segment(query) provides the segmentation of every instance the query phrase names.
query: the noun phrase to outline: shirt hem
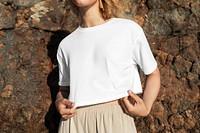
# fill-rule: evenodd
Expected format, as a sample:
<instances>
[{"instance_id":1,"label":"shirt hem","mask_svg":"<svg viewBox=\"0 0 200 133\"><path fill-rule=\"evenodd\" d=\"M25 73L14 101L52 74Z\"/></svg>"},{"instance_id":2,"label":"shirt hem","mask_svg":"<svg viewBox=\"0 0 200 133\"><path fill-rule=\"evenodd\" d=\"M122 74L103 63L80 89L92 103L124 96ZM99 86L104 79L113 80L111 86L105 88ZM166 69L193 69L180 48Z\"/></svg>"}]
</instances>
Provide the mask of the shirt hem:
<instances>
[{"instance_id":1,"label":"shirt hem","mask_svg":"<svg viewBox=\"0 0 200 133\"><path fill-rule=\"evenodd\" d=\"M155 63L154 67L151 67L153 68L145 72L145 75L148 75L155 71L157 67L157 63Z\"/></svg>"},{"instance_id":2,"label":"shirt hem","mask_svg":"<svg viewBox=\"0 0 200 133\"><path fill-rule=\"evenodd\" d=\"M70 82L58 82L58 85L61 86L70 86Z\"/></svg>"},{"instance_id":3,"label":"shirt hem","mask_svg":"<svg viewBox=\"0 0 200 133\"><path fill-rule=\"evenodd\" d=\"M101 99L94 99L83 102L78 102L76 103L75 101L75 107L87 106L90 105L99 104L111 101L119 99L123 97L128 96L128 92L126 91L122 93L121 94L114 97L112 97ZM142 93L142 89L141 91L137 91L133 93L137 94Z\"/></svg>"}]
</instances>

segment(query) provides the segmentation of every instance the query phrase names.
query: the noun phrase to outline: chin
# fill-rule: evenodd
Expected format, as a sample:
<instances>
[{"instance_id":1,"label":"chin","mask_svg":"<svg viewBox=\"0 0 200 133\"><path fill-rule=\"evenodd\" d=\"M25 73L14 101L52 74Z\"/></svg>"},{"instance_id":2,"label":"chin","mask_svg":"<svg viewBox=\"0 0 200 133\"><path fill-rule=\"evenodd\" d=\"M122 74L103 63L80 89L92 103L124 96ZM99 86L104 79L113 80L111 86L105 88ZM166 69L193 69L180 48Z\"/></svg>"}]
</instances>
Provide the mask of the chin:
<instances>
[{"instance_id":1,"label":"chin","mask_svg":"<svg viewBox=\"0 0 200 133\"><path fill-rule=\"evenodd\" d=\"M75 5L79 7L85 7L94 5L97 1L98 3L98 0L72 0Z\"/></svg>"}]
</instances>

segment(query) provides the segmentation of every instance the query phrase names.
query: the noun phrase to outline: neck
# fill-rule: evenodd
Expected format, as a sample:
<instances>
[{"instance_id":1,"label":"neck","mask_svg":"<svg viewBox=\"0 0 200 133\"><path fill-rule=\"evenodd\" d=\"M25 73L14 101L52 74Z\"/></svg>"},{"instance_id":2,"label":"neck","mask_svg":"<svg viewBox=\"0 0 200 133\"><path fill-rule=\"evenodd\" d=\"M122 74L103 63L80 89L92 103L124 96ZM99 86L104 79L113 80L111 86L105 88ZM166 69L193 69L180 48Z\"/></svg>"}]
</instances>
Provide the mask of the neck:
<instances>
[{"instance_id":1,"label":"neck","mask_svg":"<svg viewBox=\"0 0 200 133\"><path fill-rule=\"evenodd\" d=\"M99 9L99 5L98 4L100 3L96 2L98 3L94 3L96 4L90 7L82 7L79 9L81 22L80 25L82 27L91 27L99 25L105 22L105 21L102 16Z\"/></svg>"}]
</instances>

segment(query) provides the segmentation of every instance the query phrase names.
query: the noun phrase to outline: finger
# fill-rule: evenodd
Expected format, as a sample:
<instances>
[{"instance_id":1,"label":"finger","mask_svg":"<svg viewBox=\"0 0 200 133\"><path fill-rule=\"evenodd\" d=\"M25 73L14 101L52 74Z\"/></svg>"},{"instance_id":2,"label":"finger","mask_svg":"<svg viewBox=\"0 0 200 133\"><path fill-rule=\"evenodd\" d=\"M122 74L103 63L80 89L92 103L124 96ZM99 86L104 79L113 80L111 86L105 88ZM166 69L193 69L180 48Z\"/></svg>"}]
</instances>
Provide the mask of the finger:
<instances>
[{"instance_id":1,"label":"finger","mask_svg":"<svg viewBox=\"0 0 200 133\"><path fill-rule=\"evenodd\" d=\"M70 110L70 111L74 113L75 111L76 113L76 107L74 106L68 110Z\"/></svg>"},{"instance_id":2,"label":"finger","mask_svg":"<svg viewBox=\"0 0 200 133\"><path fill-rule=\"evenodd\" d=\"M72 102L71 104L71 108L72 108L76 109L75 105L76 104Z\"/></svg>"},{"instance_id":3,"label":"finger","mask_svg":"<svg viewBox=\"0 0 200 133\"><path fill-rule=\"evenodd\" d=\"M71 115L75 113L76 112L76 108L69 109L67 108L63 108L60 112L61 115Z\"/></svg>"},{"instance_id":4,"label":"finger","mask_svg":"<svg viewBox=\"0 0 200 133\"><path fill-rule=\"evenodd\" d=\"M128 111L125 105L126 104L124 104L122 99L120 99L120 104L124 112L128 114Z\"/></svg>"},{"instance_id":5,"label":"finger","mask_svg":"<svg viewBox=\"0 0 200 133\"><path fill-rule=\"evenodd\" d=\"M135 106L136 102L134 99L129 96L128 95L128 99L130 103L134 106Z\"/></svg>"},{"instance_id":6,"label":"finger","mask_svg":"<svg viewBox=\"0 0 200 133\"><path fill-rule=\"evenodd\" d=\"M63 104L67 106L72 107L75 105L74 103L66 99L65 98L62 102Z\"/></svg>"},{"instance_id":7,"label":"finger","mask_svg":"<svg viewBox=\"0 0 200 133\"><path fill-rule=\"evenodd\" d=\"M141 98L130 90L128 90L128 93L130 97L134 99L136 103L140 102Z\"/></svg>"},{"instance_id":8,"label":"finger","mask_svg":"<svg viewBox=\"0 0 200 133\"><path fill-rule=\"evenodd\" d=\"M133 106L128 99L128 97L124 97L123 99L122 97L122 100L125 106L129 113L130 111L131 113Z\"/></svg>"},{"instance_id":9,"label":"finger","mask_svg":"<svg viewBox=\"0 0 200 133\"><path fill-rule=\"evenodd\" d=\"M77 114L77 111L75 110L73 112L71 112L71 114L63 114L63 115L61 115L63 119L64 118L64 119L67 119L70 118ZM71 110L73 110L71 109ZM75 108L74 108L75 109ZM68 110L69 110L69 109Z\"/></svg>"},{"instance_id":10,"label":"finger","mask_svg":"<svg viewBox=\"0 0 200 133\"><path fill-rule=\"evenodd\" d=\"M74 114L70 115L62 115L62 117L65 121L66 120L76 115Z\"/></svg>"}]
</instances>

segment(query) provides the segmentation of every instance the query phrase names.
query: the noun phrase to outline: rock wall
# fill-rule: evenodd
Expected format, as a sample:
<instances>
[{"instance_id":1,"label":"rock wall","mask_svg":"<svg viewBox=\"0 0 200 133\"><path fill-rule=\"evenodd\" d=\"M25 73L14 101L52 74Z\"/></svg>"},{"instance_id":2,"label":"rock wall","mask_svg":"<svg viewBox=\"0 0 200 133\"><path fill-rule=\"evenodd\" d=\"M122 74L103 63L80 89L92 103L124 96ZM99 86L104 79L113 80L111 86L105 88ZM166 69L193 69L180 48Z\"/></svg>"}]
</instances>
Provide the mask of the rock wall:
<instances>
[{"instance_id":1,"label":"rock wall","mask_svg":"<svg viewBox=\"0 0 200 133\"><path fill-rule=\"evenodd\" d=\"M57 80L58 82L58 73L57 62L55 57L57 47L60 41L78 26L78 20L71 10L67 0L0 0L0 132L3 133L17 132L15 133L38 132L56 132L59 120L59 116L53 103L58 89ZM123 0L125 1L110 0L111 4L120 3L123 10L120 15L126 18L134 20L142 26L146 34L154 54L159 66L162 78L161 86L161 90L157 99L149 116L144 118L135 118L136 125L139 133L159 132L172 133L184 133L188 132L195 133L200 133L200 121L199 94L200 84L199 80L200 76L200 68L199 64L200 54L200 0ZM143 73L141 78L144 79Z\"/></svg>"}]
</instances>

